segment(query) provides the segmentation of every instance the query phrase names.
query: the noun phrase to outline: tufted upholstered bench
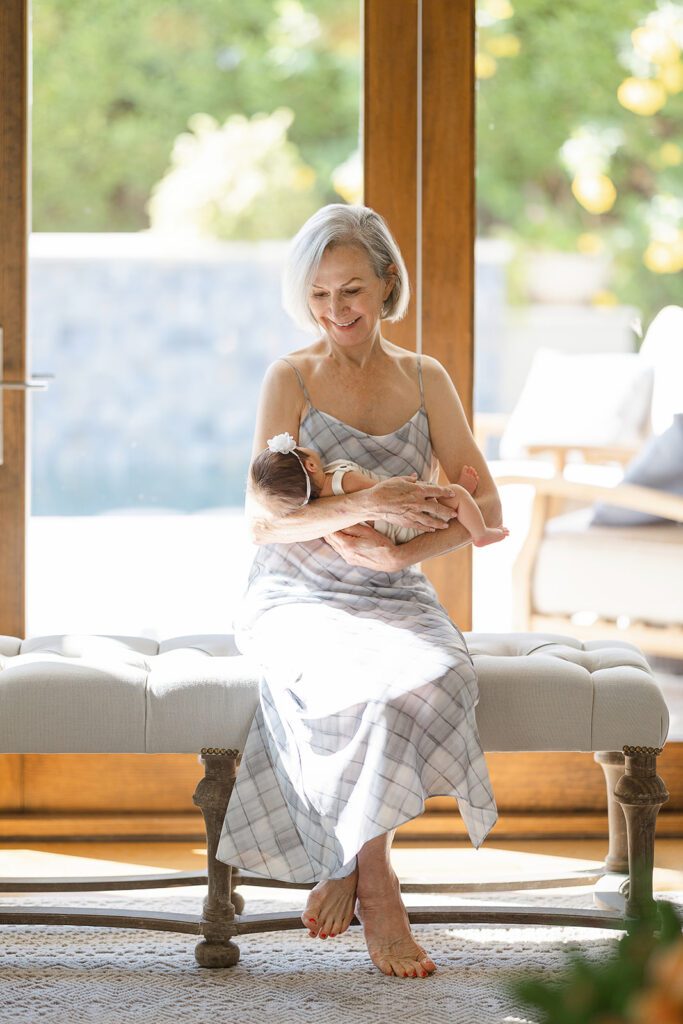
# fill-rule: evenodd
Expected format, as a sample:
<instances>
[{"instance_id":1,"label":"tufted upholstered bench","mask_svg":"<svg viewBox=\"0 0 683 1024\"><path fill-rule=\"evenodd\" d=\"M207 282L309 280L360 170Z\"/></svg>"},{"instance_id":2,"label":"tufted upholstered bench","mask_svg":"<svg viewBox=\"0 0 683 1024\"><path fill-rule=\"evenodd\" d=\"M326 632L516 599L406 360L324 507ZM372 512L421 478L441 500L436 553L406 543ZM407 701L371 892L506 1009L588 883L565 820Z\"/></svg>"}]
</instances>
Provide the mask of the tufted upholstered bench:
<instances>
[{"instance_id":1,"label":"tufted upholstered bench","mask_svg":"<svg viewBox=\"0 0 683 1024\"><path fill-rule=\"evenodd\" d=\"M258 671L238 652L231 635L180 636L160 642L142 637L70 635L27 638L0 637L0 752L13 753L198 753L206 771L192 798L203 814L207 833L208 871L122 878L0 880L0 892L103 890L204 884L208 886L201 916L72 908L2 907L0 923L47 923L130 927L181 931L202 936L194 954L201 967L232 966L240 953L233 939L241 933L301 927L298 915L243 916L244 900L236 885L277 884L233 869L214 858L239 759L258 699ZM607 782L609 848L604 868L553 880L553 884L595 884L595 909L542 908L485 904L422 908L410 911L412 922L548 923L623 928L638 918L657 922L652 887L656 815L668 795L655 767L669 728L667 707L642 652L625 642L581 642L568 636L527 633L505 635L472 633L465 634L478 674L480 695L476 718L484 751L594 751ZM404 891L464 891L538 887L540 882L486 884L403 884Z\"/></svg>"}]
</instances>

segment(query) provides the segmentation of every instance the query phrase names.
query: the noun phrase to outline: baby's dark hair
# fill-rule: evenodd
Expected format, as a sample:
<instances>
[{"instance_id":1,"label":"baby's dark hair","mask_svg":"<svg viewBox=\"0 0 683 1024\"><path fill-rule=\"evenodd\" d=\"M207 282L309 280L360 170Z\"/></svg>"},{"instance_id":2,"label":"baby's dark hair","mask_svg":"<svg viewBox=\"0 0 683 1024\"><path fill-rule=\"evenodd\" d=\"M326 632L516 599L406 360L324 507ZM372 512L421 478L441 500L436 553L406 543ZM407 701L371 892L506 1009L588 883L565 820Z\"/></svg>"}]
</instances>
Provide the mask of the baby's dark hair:
<instances>
[{"instance_id":1,"label":"baby's dark hair","mask_svg":"<svg viewBox=\"0 0 683 1024\"><path fill-rule=\"evenodd\" d=\"M306 479L308 475L302 463L294 452L282 453L266 449L253 460L250 474L252 487L265 501L267 505L279 514L287 515L304 505L307 493ZM311 481L311 497L317 497L317 492ZM300 458L305 459L305 452L299 452Z\"/></svg>"}]
</instances>

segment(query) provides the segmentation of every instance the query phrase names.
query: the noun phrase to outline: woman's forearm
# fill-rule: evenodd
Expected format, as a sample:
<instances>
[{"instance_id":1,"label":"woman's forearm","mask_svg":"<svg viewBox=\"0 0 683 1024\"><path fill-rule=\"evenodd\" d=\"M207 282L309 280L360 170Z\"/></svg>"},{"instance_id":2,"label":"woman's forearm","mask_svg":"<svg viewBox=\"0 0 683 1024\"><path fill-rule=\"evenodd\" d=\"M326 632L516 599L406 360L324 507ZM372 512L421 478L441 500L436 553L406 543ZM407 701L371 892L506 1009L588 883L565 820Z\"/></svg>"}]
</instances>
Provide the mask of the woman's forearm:
<instances>
[{"instance_id":1,"label":"woman's forearm","mask_svg":"<svg viewBox=\"0 0 683 1024\"><path fill-rule=\"evenodd\" d=\"M439 530L422 534L403 544L397 545L394 553L396 560L400 563L398 568L404 568L443 554L461 547L471 542L471 535L457 519L453 519L446 529Z\"/></svg>"},{"instance_id":2,"label":"woman's forearm","mask_svg":"<svg viewBox=\"0 0 683 1024\"><path fill-rule=\"evenodd\" d=\"M470 534L457 519L453 519L447 529L422 534L410 541L396 547L395 554L401 563L400 567L404 568L457 549L472 542ZM486 525L490 527L502 525L502 508L498 494L494 491L475 499L480 508Z\"/></svg>"},{"instance_id":3,"label":"woman's forearm","mask_svg":"<svg viewBox=\"0 0 683 1024\"><path fill-rule=\"evenodd\" d=\"M247 513L250 525L251 538L254 543L258 544L303 542L324 537L329 534L356 524L371 516L370 500L367 498L368 490L363 490L339 496L332 496L315 499L289 515L270 518L258 506L247 501Z\"/></svg>"}]
</instances>

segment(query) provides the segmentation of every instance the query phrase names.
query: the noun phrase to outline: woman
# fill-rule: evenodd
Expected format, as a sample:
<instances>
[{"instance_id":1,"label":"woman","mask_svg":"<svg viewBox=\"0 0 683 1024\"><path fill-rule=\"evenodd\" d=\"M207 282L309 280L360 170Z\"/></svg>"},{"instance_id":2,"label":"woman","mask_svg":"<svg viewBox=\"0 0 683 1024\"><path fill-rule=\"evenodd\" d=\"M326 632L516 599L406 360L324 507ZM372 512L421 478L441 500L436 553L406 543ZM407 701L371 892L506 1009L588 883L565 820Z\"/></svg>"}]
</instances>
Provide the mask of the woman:
<instances>
[{"instance_id":1,"label":"woman","mask_svg":"<svg viewBox=\"0 0 683 1024\"><path fill-rule=\"evenodd\" d=\"M409 287L403 258L383 219L366 207L331 204L315 213L293 240L283 286L284 305L299 323L315 326L318 340L268 367L257 413L253 458L272 436L286 431L329 461L344 457L391 478L352 494L321 498L284 517L257 505L247 494L247 510L257 551L235 630L239 648L259 663L262 673L260 705L252 725L218 845L218 859L273 878L316 882L301 918L310 935L323 939L341 934L358 914L372 961L386 975L424 977L437 967L413 937L388 855L396 826L422 812L426 796L454 794L474 846L479 847L498 817L476 726L477 680L465 642L416 564L469 542L469 535L439 498L453 492L434 483L440 462L449 481L457 480L465 463L479 472L477 500L488 526L500 526L501 510L495 486L470 431L453 383L438 361L406 351L382 336L382 320L398 320L408 307ZM380 517L404 526L430 526L430 532L398 546L362 521Z\"/></svg>"}]
</instances>

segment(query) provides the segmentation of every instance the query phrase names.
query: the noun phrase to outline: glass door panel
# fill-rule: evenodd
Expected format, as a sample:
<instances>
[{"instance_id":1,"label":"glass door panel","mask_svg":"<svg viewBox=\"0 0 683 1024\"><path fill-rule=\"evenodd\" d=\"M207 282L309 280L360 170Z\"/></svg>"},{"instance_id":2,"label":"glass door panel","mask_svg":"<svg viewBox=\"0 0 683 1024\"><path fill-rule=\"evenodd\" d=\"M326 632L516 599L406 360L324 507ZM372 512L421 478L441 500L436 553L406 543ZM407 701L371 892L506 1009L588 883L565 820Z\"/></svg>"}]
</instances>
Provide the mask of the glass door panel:
<instances>
[{"instance_id":1,"label":"glass door panel","mask_svg":"<svg viewBox=\"0 0 683 1024\"><path fill-rule=\"evenodd\" d=\"M613 6L590 0L579 5L540 0L477 0L477 186L475 427L488 458L522 458L525 454L519 438L543 427L550 411L539 406L518 410L517 437L504 432L507 417L517 405L533 362L546 349L556 350L555 362L578 353L635 353L649 324L662 306L680 302L680 273L683 268L683 59L683 3L628 0ZM527 533L530 489L508 488L510 540L474 555L474 626L480 630L510 630L512 622L511 566ZM591 380L569 382L568 372L563 376L569 413L561 425L559 407L552 410L557 427L578 428L600 444L601 403L587 400L597 390ZM648 396L641 391L629 411L644 413L637 429L647 430ZM614 392L614 377L600 393Z\"/></svg>"},{"instance_id":2,"label":"glass door panel","mask_svg":"<svg viewBox=\"0 0 683 1024\"><path fill-rule=\"evenodd\" d=\"M33 0L32 231L29 249L29 336L33 371L54 374L48 391L32 399L31 498L27 554L27 635L59 631L137 634L158 638L188 632L228 632L252 552L241 513L260 380L269 362L307 340L280 309L280 276L287 241L309 214L326 202L360 201L362 193L359 123L361 70L360 0L273 0L227 4L222 0L152 0L98 5L96 18L90 0Z\"/></svg>"}]
</instances>

